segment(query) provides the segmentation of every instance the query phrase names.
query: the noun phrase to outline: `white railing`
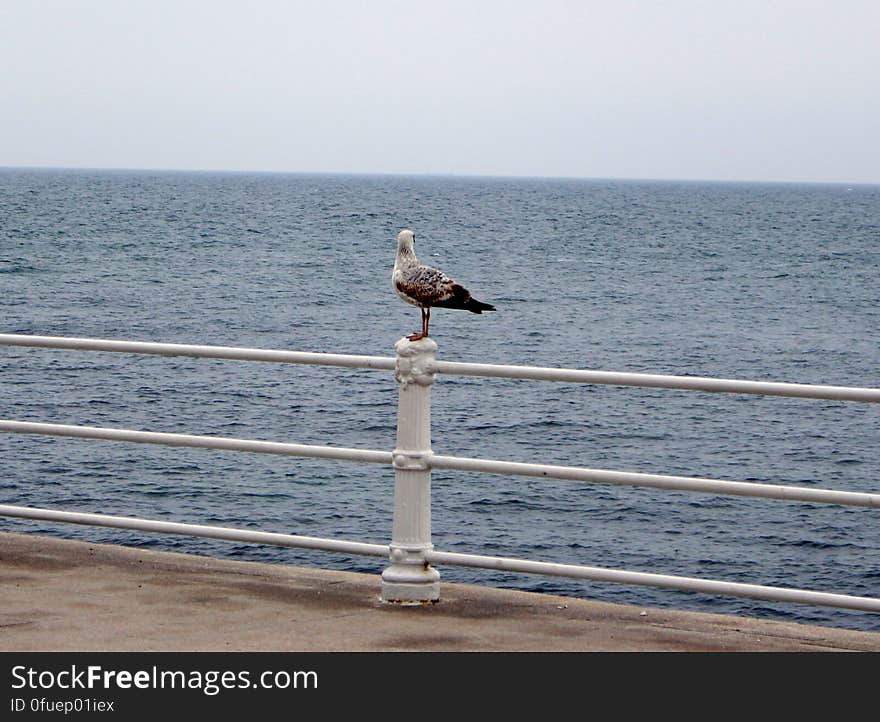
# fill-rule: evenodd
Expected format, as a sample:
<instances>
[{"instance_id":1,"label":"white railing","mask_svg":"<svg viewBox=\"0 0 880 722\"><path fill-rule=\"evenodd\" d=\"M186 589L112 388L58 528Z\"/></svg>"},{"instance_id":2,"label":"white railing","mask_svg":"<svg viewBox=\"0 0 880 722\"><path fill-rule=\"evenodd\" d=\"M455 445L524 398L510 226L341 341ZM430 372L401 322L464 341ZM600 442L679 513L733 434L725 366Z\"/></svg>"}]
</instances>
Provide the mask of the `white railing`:
<instances>
[{"instance_id":1,"label":"white railing","mask_svg":"<svg viewBox=\"0 0 880 722\"><path fill-rule=\"evenodd\" d=\"M436 345L430 338L414 343L402 338L396 345L397 358L91 339L0 334L0 345L335 366L395 371L399 387L397 441L394 451L359 449L220 437L6 420L0 420L0 431L310 457L392 465L395 472L394 512L391 544L386 545L28 507L0 505L0 516L102 526L385 557L391 561L382 574L382 597L390 603L421 603L439 600L439 574L432 564L446 564L685 590L878 612L880 599L868 597L576 565L437 551L431 544L430 470L442 469L554 478L572 481L604 483L880 508L880 494L618 471L436 455L431 452L430 425L431 386L436 373L614 385L639 386L880 403L880 389L735 380L439 361L435 359Z\"/></svg>"}]
</instances>

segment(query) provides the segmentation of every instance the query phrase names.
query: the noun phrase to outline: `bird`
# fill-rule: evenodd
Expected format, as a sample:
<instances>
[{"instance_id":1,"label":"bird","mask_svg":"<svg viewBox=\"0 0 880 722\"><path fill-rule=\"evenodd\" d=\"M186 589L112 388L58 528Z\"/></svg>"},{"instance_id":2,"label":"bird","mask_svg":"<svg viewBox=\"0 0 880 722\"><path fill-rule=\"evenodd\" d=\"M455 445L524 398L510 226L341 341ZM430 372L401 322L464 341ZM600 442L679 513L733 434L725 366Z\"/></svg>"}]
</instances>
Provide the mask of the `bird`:
<instances>
[{"instance_id":1,"label":"bird","mask_svg":"<svg viewBox=\"0 0 880 722\"><path fill-rule=\"evenodd\" d=\"M409 229L402 229L397 236L397 252L392 274L392 286L402 300L421 309L422 323L422 331L406 336L411 342L429 337L430 309L436 307L466 310L480 315L483 311L496 311L495 306L474 299L467 289L438 269L422 264L416 256L414 251L415 233Z\"/></svg>"}]
</instances>

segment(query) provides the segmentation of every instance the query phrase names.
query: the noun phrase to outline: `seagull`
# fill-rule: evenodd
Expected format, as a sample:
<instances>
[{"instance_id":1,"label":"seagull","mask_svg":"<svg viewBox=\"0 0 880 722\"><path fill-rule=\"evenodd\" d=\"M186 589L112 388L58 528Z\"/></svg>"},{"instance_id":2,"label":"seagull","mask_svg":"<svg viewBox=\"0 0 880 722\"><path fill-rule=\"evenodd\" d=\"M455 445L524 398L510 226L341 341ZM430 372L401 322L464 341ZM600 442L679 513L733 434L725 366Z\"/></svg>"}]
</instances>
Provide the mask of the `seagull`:
<instances>
[{"instance_id":1,"label":"seagull","mask_svg":"<svg viewBox=\"0 0 880 722\"><path fill-rule=\"evenodd\" d=\"M440 270L424 265L417 258L414 251L415 234L410 229L402 229L397 237L398 247L392 275L392 285L402 300L410 304L420 307L422 318L422 331L406 337L412 342L428 337L428 330L431 307L437 307L466 310L480 315L483 311L495 311L494 306L478 301L472 297L468 290Z\"/></svg>"}]
</instances>

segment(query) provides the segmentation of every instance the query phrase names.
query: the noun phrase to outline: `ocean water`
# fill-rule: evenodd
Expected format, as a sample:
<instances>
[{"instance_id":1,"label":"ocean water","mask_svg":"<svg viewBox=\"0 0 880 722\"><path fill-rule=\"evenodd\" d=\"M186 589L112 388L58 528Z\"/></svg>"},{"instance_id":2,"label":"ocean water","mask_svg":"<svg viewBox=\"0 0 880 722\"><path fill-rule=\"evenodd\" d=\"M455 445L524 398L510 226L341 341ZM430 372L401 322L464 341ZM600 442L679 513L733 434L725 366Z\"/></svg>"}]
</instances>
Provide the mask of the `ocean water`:
<instances>
[{"instance_id":1,"label":"ocean water","mask_svg":"<svg viewBox=\"0 0 880 722\"><path fill-rule=\"evenodd\" d=\"M880 386L880 186L0 169L0 332L223 345L392 356L395 341L419 328L419 311L400 302L389 285L397 231L411 227L420 259L445 270L499 311L482 316L437 309L430 326L440 359L842 385ZM440 376L433 387L433 448L436 453L861 491L880 492L880 408L873 404ZM437 549L573 563L880 597L880 527L877 510L494 475L433 473L433 540ZM390 450L394 447L396 388L391 372L0 347L0 418L166 431ZM0 433L0 501L8 503L385 543L390 540L393 471L382 466ZM555 593L642 605L738 614L873 630L880 629L879 615L798 605L442 566L442 579ZM0 528L242 559L380 573L383 560L115 530L0 519Z\"/></svg>"}]
</instances>

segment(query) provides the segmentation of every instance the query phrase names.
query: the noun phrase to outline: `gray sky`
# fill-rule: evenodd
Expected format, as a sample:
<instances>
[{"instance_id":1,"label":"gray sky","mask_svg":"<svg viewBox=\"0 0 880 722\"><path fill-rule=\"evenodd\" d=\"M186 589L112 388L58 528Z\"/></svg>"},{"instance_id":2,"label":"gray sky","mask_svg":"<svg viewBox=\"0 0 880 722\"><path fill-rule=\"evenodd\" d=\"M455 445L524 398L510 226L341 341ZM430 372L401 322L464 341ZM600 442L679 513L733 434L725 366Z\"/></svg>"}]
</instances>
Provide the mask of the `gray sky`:
<instances>
[{"instance_id":1,"label":"gray sky","mask_svg":"<svg viewBox=\"0 0 880 722\"><path fill-rule=\"evenodd\" d=\"M0 0L0 166L54 166L392 173L436 173L600 177L880 182L880 0L580 0L444 0L440 2L384 0Z\"/></svg>"}]
</instances>

